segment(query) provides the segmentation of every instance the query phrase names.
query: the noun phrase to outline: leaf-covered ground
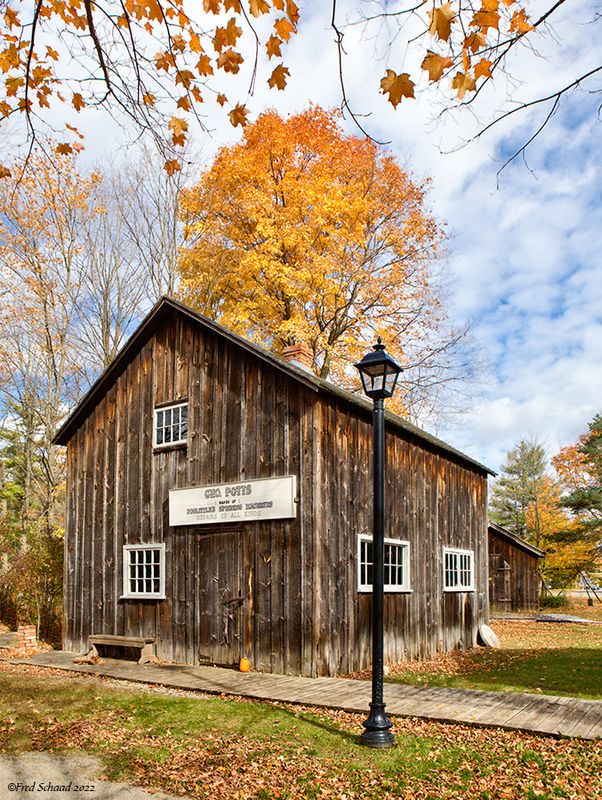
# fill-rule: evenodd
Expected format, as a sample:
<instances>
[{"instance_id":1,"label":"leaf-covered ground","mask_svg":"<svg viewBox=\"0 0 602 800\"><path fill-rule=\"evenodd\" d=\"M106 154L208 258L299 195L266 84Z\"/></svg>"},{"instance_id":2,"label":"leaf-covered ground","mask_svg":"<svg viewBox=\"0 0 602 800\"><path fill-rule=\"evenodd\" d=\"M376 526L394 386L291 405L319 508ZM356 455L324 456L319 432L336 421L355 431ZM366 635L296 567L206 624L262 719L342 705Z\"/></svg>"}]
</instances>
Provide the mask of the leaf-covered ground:
<instances>
[{"instance_id":1,"label":"leaf-covered ground","mask_svg":"<svg viewBox=\"0 0 602 800\"><path fill-rule=\"evenodd\" d=\"M543 623L528 620L510 621L495 620L491 625L503 644L500 650L477 648L470 651L444 654L429 661L402 663L391 668L387 680L428 686L444 686L490 690L528 692L563 695L594 699L602 699L602 625ZM368 673L364 672L353 676L365 678Z\"/></svg>"},{"instance_id":2,"label":"leaf-covered ground","mask_svg":"<svg viewBox=\"0 0 602 800\"><path fill-rule=\"evenodd\" d=\"M503 798L556 799L602 797L602 743L543 738L519 733L408 720L395 720L398 748L382 752L367 750L356 743L362 720L360 715L277 704L217 698L113 682L104 679L0 662L0 749L7 752L83 750L106 760L106 777L193 798L218 800L339 798L346 800L386 800L391 797L422 800L495 800Z\"/></svg>"}]
</instances>

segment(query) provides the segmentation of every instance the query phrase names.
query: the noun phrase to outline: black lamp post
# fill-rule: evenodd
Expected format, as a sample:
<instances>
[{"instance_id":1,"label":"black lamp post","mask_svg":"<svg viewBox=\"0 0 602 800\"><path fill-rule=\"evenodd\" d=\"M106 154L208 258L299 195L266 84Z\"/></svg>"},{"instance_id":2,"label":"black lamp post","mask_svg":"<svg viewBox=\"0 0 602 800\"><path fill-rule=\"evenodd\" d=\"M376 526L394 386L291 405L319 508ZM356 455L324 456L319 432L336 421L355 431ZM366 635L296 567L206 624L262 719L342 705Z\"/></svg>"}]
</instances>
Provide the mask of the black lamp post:
<instances>
[{"instance_id":1,"label":"black lamp post","mask_svg":"<svg viewBox=\"0 0 602 800\"><path fill-rule=\"evenodd\" d=\"M395 738L390 730L392 724L386 716L383 698L383 672L384 662L383 629L384 533L384 479L385 455L384 399L392 396L399 375L402 369L386 351L379 337L371 352L367 353L356 366L360 373L365 393L374 400L373 421L373 439L374 459L373 482L373 530L372 633L372 698L369 717L362 723L365 729L359 740L366 746L383 749L395 746Z\"/></svg>"}]
</instances>

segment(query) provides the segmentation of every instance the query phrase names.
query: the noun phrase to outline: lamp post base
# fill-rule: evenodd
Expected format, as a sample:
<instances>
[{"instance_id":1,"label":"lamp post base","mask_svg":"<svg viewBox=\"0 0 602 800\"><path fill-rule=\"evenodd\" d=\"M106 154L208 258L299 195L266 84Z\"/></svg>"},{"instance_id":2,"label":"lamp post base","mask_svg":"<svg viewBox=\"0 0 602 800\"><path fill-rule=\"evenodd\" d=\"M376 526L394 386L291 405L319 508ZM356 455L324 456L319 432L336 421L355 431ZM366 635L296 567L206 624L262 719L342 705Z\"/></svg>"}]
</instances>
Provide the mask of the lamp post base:
<instances>
[{"instance_id":1,"label":"lamp post base","mask_svg":"<svg viewBox=\"0 0 602 800\"><path fill-rule=\"evenodd\" d=\"M395 746L396 742L394 734L390 731L392 724L386 715L385 710L385 705L382 703L370 703L370 712L369 716L363 724L365 730L359 738L361 744L376 749L386 749Z\"/></svg>"}]
</instances>

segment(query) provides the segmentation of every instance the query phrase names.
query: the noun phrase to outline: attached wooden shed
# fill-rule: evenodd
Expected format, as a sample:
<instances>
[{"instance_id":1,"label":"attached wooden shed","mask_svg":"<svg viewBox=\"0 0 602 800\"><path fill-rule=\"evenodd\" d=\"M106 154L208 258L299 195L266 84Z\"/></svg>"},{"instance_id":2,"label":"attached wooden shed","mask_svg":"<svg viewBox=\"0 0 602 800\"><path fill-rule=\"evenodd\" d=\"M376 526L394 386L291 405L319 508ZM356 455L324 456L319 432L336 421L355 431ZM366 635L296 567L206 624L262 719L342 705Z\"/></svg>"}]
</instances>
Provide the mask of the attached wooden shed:
<instances>
[{"instance_id":1,"label":"attached wooden shed","mask_svg":"<svg viewBox=\"0 0 602 800\"><path fill-rule=\"evenodd\" d=\"M158 657L169 662L235 664L246 654L256 670L314 676L342 674L370 666L372 405L249 342L174 300L164 298L155 306L110 367L93 386L58 432L55 442L67 446L67 512L65 542L64 649L79 652L87 650L90 637L101 634L152 640ZM430 657L439 652L474 646L479 625L487 620L487 467L393 414L387 413L385 654L387 662Z\"/></svg>"},{"instance_id":2,"label":"attached wooden shed","mask_svg":"<svg viewBox=\"0 0 602 800\"><path fill-rule=\"evenodd\" d=\"M491 612L528 611L536 611L539 607L539 593L540 585L539 560L545 556L544 552L506 529L490 521L488 529L489 567L489 603Z\"/></svg>"}]
</instances>

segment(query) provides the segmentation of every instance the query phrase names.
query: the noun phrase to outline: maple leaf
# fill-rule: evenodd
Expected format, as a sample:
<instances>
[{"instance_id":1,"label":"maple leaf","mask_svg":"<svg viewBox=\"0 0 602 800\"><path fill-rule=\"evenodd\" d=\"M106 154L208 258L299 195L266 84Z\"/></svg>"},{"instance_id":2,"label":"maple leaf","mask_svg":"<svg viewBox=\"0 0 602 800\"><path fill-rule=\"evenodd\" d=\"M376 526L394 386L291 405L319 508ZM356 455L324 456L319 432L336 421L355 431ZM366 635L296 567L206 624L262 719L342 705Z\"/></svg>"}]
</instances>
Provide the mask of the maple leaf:
<instances>
[{"instance_id":1,"label":"maple leaf","mask_svg":"<svg viewBox=\"0 0 602 800\"><path fill-rule=\"evenodd\" d=\"M59 53L51 47L47 45L46 48L47 54L52 60L57 61L59 58Z\"/></svg>"},{"instance_id":2,"label":"maple leaf","mask_svg":"<svg viewBox=\"0 0 602 800\"><path fill-rule=\"evenodd\" d=\"M74 126L68 123L66 123L65 127L69 130L76 134L80 139L84 139L84 135Z\"/></svg>"},{"instance_id":3,"label":"maple leaf","mask_svg":"<svg viewBox=\"0 0 602 800\"><path fill-rule=\"evenodd\" d=\"M176 75L175 80L176 85L182 84L185 88L189 88L191 84L194 79L194 76L192 72L188 70L179 70Z\"/></svg>"},{"instance_id":4,"label":"maple leaf","mask_svg":"<svg viewBox=\"0 0 602 800\"><path fill-rule=\"evenodd\" d=\"M421 65L422 69L428 71L430 81L438 81L447 67L452 66L453 60L449 57L445 57L430 51L428 51Z\"/></svg>"},{"instance_id":5,"label":"maple leaf","mask_svg":"<svg viewBox=\"0 0 602 800\"><path fill-rule=\"evenodd\" d=\"M1 164L0 165L0 179L2 179L7 178L11 176L11 170L7 167Z\"/></svg>"},{"instance_id":6,"label":"maple leaf","mask_svg":"<svg viewBox=\"0 0 602 800\"><path fill-rule=\"evenodd\" d=\"M203 53L204 49L201 43L199 35L194 31L190 33L189 46L190 50L196 53Z\"/></svg>"},{"instance_id":7,"label":"maple leaf","mask_svg":"<svg viewBox=\"0 0 602 800\"><path fill-rule=\"evenodd\" d=\"M270 78L268 80L268 85L272 88L276 87L280 90L284 90L287 82L287 78L290 74L289 69L281 64L279 64L273 71Z\"/></svg>"},{"instance_id":8,"label":"maple leaf","mask_svg":"<svg viewBox=\"0 0 602 800\"><path fill-rule=\"evenodd\" d=\"M484 32L479 30L472 33L467 36L464 41L464 47L470 49L474 53L475 53L487 44L487 38Z\"/></svg>"},{"instance_id":9,"label":"maple leaf","mask_svg":"<svg viewBox=\"0 0 602 800\"><path fill-rule=\"evenodd\" d=\"M11 7L7 7L4 14L4 19L9 29L12 29L12 27L20 27L20 21L17 13Z\"/></svg>"},{"instance_id":10,"label":"maple leaf","mask_svg":"<svg viewBox=\"0 0 602 800\"><path fill-rule=\"evenodd\" d=\"M275 22L274 26L274 30L278 37L284 41L289 41L291 34L295 33L295 27L286 17L282 17Z\"/></svg>"},{"instance_id":11,"label":"maple leaf","mask_svg":"<svg viewBox=\"0 0 602 800\"><path fill-rule=\"evenodd\" d=\"M240 0L224 0L224 11L232 10L236 13L241 13L242 9L241 7Z\"/></svg>"},{"instance_id":12,"label":"maple leaf","mask_svg":"<svg viewBox=\"0 0 602 800\"><path fill-rule=\"evenodd\" d=\"M205 12L208 13L218 14L221 13L221 0L203 0L203 7Z\"/></svg>"},{"instance_id":13,"label":"maple leaf","mask_svg":"<svg viewBox=\"0 0 602 800\"><path fill-rule=\"evenodd\" d=\"M182 52L185 51L188 45L181 33L177 33L172 35L171 40L172 49Z\"/></svg>"},{"instance_id":14,"label":"maple leaf","mask_svg":"<svg viewBox=\"0 0 602 800\"><path fill-rule=\"evenodd\" d=\"M188 123L183 119L175 116L170 118L168 125L169 128L172 132L172 140L173 144L182 146L186 140L186 136L185 134L188 129Z\"/></svg>"},{"instance_id":15,"label":"maple leaf","mask_svg":"<svg viewBox=\"0 0 602 800\"><path fill-rule=\"evenodd\" d=\"M231 48L230 48L221 53L217 61L218 67L229 73L235 74L239 73L240 65L244 60L241 54Z\"/></svg>"},{"instance_id":16,"label":"maple leaf","mask_svg":"<svg viewBox=\"0 0 602 800\"><path fill-rule=\"evenodd\" d=\"M270 59L275 56L280 58L282 54L281 51L282 42L279 38L272 34L269 38L266 43L266 48L268 55Z\"/></svg>"},{"instance_id":17,"label":"maple leaf","mask_svg":"<svg viewBox=\"0 0 602 800\"><path fill-rule=\"evenodd\" d=\"M459 71L454 77L452 81L452 88L456 89L458 98L462 101L467 91L476 91L476 82L473 76Z\"/></svg>"},{"instance_id":18,"label":"maple leaf","mask_svg":"<svg viewBox=\"0 0 602 800\"><path fill-rule=\"evenodd\" d=\"M190 111L192 107L191 101L187 95L183 95L178 99L177 103L177 107L185 111Z\"/></svg>"},{"instance_id":19,"label":"maple leaf","mask_svg":"<svg viewBox=\"0 0 602 800\"><path fill-rule=\"evenodd\" d=\"M242 33L242 29L236 25L236 18L231 18L226 27L217 27L212 41L215 51L219 53L222 51L225 46L234 46Z\"/></svg>"},{"instance_id":20,"label":"maple leaf","mask_svg":"<svg viewBox=\"0 0 602 800\"><path fill-rule=\"evenodd\" d=\"M451 31L451 24L456 16L451 3L447 3L437 8L434 8L429 12L430 22L429 32L433 35L444 41L448 41Z\"/></svg>"},{"instance_id":21,"label":"maple leaf","mask_svg":"<svg viewBox=\"0 0 602 800\"><path fill-rule=\"evenodd\" d=\"M515 31L519 34L524 34L530 31L535 30L535 26L530 23L527 15L524 9L520 9L519 11L515 11L511 19L510 26L510 31Z\"/></svg>"},{"instance_id":22,"label":"maple leaf","mask_svg":"<svg viewBox=\"0 0 602 800\"><path fill-rule=\"evenodd\" d=\"M403 97L414 98L414 83L410 78L408 73L397 74L393 70L387 69L386 74L380 81L380 85L382 93L388 96L389 102L395 107L398 105Z\"/></svg>"},{"instance_id":23,"label":"maple leaf","mask_svg":"<svg viewBox=\"0 0 602 800\"><path fill-rule=\"evenodd\" d=\"M161 51L154 56L156 68L167 71L172 67L175 66L175 60L172 54L168 52Z\"/></svg>"},{"instance_id":24,"label":"maple leaf","mask_svg":"<svg viewBox=\"0 0 602 800\"><path fill-rule=\"evenodd\" d=\"M202 76L207 76L213 74L214 72L210 59L205 53L199 57L199 59L196 65L197 72Z\"/></svg>"},{"instance_id":25,"label":"maple leaf","mask_svg":"<svg viewBox=\"0 0 602 800\"><path fill-rule=\"evenodd\" d=\"M223 107L228 101L226 96L225 95L220 93L219 95L218 93L216 100L219 105Z\"/></svg>"},{"instance_id":26,"label":"maple leaf","mask_svg":"<svg viewBox=\"0 0 602 800\"><path fill-rule=\"evenodd\" d=\"M203 97L201 92L198 86L194 85L191 89L191 93L193 96L196 102L201 103L203 102Z\"/></svg>"},{"instance_id":27,"label":"maple leaf","mask_svg":"<svg viewBox=\"0 0 602 800\"><path fill-rule=\"evenodd\" d=\"M499 31L499 13L494 11L480 10L474 14L473 18L470 25L477 27L485 31L489 28L493 28Z\"/></svg>"},{"instance_id":28,"label":"maple leaf","mask_svg":"<svg viewBox=\"0 0 602 800\"><path fill-rule=\"evenodd\" d=\"M143 95L143 101L145 105L149 106L153 106L156 102L156 98L152 93L148 92Z\"/></svg>"},{"instance_id":29,"label":"maple leaf","mask_svg":"<svg viewBox=\"0 0 602 800\"><path fill-rule=\"evenodd\" d=\"M268 2L265 0L249 0L249 9L251 14L256 17L268 13L270 9Z\"/></svg>"},{"instance_id":30,"label":"maple leaf","mask_svg":"<svg viewBox=\"0 0 602 800\"><path fill-rule=\"evenodd\" d=\"M245 106L241 104L237 104L233 110L229 112L229 117L231 124L235 127L239 125L243 127L248 123L247 117L249 113Z\"/></svg>"},{"instance_id":31,"label":"maple leaf","mask_svg":"<svg viewBox=\"0 0 602 800\"><path fill-rule=\"evenodd\" d=\"M486 59L482 59L475 65L474 71L475 79L482 77L492 78L491 68L492 62Z\"/></svg>"},{"instance_id":32,"label":"maple leaf","mask_svg":"<svg viewBox=\"0 0 602 800\"><path fill-rule=\"evenodd\" d=\"M165 161L164 168L168 175L172 175L176 172L181 171L181 165L179 161L172 159Z\"/></svg>"},{"instance_id":33,"label":"maple leaf","mask_svg":"<svg viewBox=\"0 0 602 800\"><path fill-rule=\"evenodd\" d=\"M74 152L72 145L68 143L60 143L56 146L55 150L58 154L63 155L68 155Z\"/></svg>"},{"instance_id":34,"label":"maple leaf","mask_svg":"<svg viewBox=\"0 0 602 800\"><path fill-rule=\"evenodd\" d=\"M299 10L297 4L292 0L286 0L286 13L288 17L292 24L296 26L298 22L299 18Z\"/></svg>"},{"instance_id":35,"label":"maple leaf","mask_svg":"<svg viewBox=\"0 0 602 800\"><path fill-rule=\"evenodd\" d=\"M74 93L72 100L72 104L75 109L79 112L83 108L84 108L86 104L81 94L79 93Z\"/></svg>"}]
</instances>

